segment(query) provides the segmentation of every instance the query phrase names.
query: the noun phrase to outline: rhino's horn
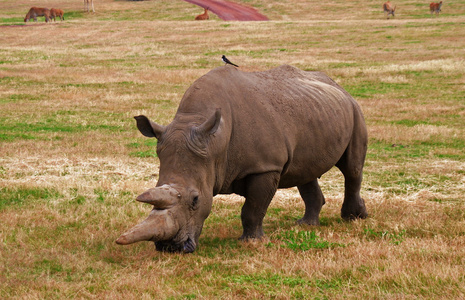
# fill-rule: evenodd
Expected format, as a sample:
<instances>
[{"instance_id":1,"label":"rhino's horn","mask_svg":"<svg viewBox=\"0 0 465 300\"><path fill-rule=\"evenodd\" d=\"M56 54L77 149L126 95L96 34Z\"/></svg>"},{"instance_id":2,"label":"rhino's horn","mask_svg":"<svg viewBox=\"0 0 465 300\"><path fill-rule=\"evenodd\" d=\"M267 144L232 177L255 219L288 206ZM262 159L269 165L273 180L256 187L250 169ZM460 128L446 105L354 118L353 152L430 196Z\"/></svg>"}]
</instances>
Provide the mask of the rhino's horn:
<instances>
[{"instance_id":1,"label":"rhino's horn","mask_svg":"<svg viewBox=\"0 0 465 300\"><path fill-rule=\"evenodd\" d=\"M124 245L131 244L140 241L159 241L168 240L172 238L176 235L178 228L177 224L172 216L168 210L159 211L154 209L145 220L140 223L132 228L128 231L120 236L116 241L117 244Z\"/></svg>"},{"instance_id":2,"label":"rhino's horn","mask_svg":"<svg viewBox=\"0 0 465 300\"><path fill-rule=\"evenodd\" d=\"M154 205L158 209L166 209L172 206L177 202L180 197L181 199L181 194L175 189L169 185L162 185L162 186L150 189L146 191L137 197L136 200L142 202Z\"/></svg>"}]
</instances>

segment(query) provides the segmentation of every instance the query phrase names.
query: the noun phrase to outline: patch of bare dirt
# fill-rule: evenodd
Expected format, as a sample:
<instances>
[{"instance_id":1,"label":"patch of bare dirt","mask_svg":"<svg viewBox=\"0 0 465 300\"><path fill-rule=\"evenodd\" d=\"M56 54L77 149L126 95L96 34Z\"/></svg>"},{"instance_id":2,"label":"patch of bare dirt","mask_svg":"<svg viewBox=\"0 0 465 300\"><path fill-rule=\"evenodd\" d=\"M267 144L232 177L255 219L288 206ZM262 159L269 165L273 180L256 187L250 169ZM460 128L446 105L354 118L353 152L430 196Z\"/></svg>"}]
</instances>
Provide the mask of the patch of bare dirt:
<instances>
[{"instance_id":1,"label":"patch of bare dirt","mask_svg":"<svg viewBox=\"0 0 465 300\"><path fill-rule=\"evenodd\" d=\"M230 21L236 20L237 21L265 21L269 20L266 16L259 13L255 8L241 4L229 1L221 0L183 0L190 3L195 4L201 7L206 8L213 13L223 20Z\"/></svg>"}]
</instances>

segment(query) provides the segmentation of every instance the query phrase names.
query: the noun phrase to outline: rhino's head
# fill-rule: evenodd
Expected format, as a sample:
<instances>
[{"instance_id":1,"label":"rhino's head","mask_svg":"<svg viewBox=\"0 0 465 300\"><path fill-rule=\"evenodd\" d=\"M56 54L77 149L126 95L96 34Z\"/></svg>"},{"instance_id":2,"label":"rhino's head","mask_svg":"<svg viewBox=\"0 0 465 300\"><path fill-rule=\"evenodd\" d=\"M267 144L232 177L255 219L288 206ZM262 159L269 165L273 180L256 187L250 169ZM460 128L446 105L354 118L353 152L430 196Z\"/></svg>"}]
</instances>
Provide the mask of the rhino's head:
<instances>
[{"instance_id":1,"label":"rhino's head","mask_svg":"<svg viewBox=\"0 0 465 300\"><path fill-rule=\"evenodd\" d=\"M215 154L222 143L217 141L215 137L220 130L221 118L221 112L218 108L214 114L205 120L193 120L191 116L177 115L174 121L166 127L156 124L143 115L135 117L138 128L142 134L148 137L154 137L158 138L157 154L160 160L160 174L157 187L150 189L138 196L136 200L153 205L153 209L146 219L119 237L116 242L124 245L142 241L154 241L158 250L190 253L196 249L203 224L211 209L215 179Z\"/></svg>"}]
</instances>

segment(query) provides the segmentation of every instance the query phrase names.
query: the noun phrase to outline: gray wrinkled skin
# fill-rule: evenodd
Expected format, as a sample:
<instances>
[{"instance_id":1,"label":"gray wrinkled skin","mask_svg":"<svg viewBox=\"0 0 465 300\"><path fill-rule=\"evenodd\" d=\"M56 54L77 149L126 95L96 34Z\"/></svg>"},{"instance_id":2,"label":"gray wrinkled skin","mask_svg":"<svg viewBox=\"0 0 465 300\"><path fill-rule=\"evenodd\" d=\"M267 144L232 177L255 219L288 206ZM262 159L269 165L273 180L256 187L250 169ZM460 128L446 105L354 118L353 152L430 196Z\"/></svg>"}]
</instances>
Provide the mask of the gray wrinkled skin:
<instances>
[{"instance_id":1,"label":"gray wrinkled skin","mask_svg":"<svg viewBox=\"0 0 465 300\"><path fill-rule=\"evenodd\" d=\"M204 222L211 211L213 195L236 193L246 198L241 214L243 229L242 239L263 238L262 222L268 207L277 189L297 186L305 204L305 212L299 223L319 226L319 213L325 201L317 179L334 166L340 169L345 178L345 193L341 213L342 218L348 220L368 217L364 202L360 195L362 173L367 147L367 131L360 107L348 93L322 72L306 72L287 65L263 72L243 72L231 66L218 67L194 82L184 95L173 121L167 126L156 124L144 116L136 117L138 128L144 136L158 138L157 152L160 162L159 180L156 187L139 196L137 200L151 204L156 212L152 214L143 222L121 236L117 242L123 245L143 240L154 241L158 251L177 251L189 253L195 251ZM166 211L162 221L158 220L161 211Z\"/></svg>"}]
</instances>

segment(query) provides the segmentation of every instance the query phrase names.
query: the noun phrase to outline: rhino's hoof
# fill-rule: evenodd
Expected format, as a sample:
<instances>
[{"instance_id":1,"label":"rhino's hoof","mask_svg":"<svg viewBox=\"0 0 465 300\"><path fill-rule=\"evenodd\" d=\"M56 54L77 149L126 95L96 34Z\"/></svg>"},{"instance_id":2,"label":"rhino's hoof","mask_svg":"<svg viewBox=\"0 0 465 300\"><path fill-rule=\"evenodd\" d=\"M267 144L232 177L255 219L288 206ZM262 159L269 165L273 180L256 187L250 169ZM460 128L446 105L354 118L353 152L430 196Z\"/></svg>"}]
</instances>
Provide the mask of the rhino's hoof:
<instances>
[{"instance_id":1,"label":"rhino's hoof","mask_svg":"<svg viewBox=\"0 0 465 300\"><path fill-rule=\"evenodd\" d=\"M368 217L368 215L364 202L363 198L359 198L358 201L354 201L354 203L348 203L350 204L343 203L343 205L341 211L341 216L344 220L349 221L357 219L364 219Z\"/></svg>"},{"instance_id":2,"label":"rhino's hoof","mask_svg":"<svg viewBox=\"0 0 465 300\"><path fill-rule=\"evenodd\" d=\"M302 218L298 220L297 219L296 224L301 225L316 226L320 226L320 223L318 219L314 220L315 219L306 219Z\"/></svg>"},{"instance_id":3,"label":"rhino's hoof","mask_svg":"<svg viewBox=\"0 0 465 300\"><path fill-rule=\"evenodd\" d=\"M264 238L264 234L256 235L245 235L244 234L238 239L241 241L243 241L248 242L246 241L260 240Z\"/></svg>"},{"instance_id":4,"label":"rhino's hoof","mask_svg":"<svg viewBox=\"0 0 465 300\"><path fill-rule=\"evenodd\" d=\"M344 220L349 221L355 220L358 219L364 219L368 217L368 214L364 208L362 211L358 212L341 212L341 216Z\"/></svg>"}]
</instances>

